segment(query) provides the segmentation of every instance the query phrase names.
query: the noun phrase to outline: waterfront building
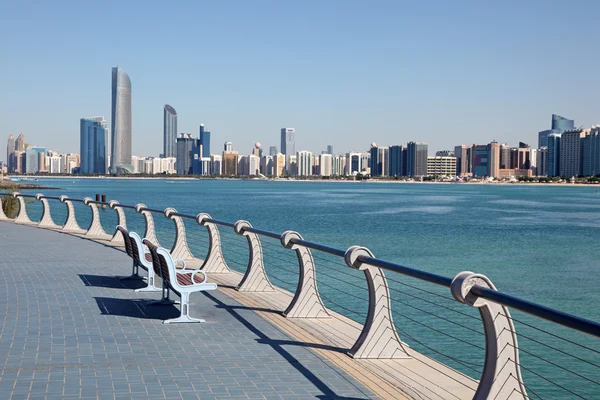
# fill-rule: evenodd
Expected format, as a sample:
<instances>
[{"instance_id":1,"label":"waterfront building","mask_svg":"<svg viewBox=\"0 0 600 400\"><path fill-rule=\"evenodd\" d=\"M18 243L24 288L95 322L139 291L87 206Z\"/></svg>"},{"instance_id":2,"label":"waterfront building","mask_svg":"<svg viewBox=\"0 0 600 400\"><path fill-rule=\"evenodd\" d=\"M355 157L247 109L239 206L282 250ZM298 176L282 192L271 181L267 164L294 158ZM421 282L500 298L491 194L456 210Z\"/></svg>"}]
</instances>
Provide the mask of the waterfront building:
<instances>
[{"instance_id":1,"label":"waterfront building","mask_svg":"<svg viewBox=\"0 0 600 400\"><path fill-rule=\"evenodd\" d=\"M285 167L285 155L281 153L278 153L273 156L273 169L272 174L273 176L278 177L283 176L284 171Z\"/></svg>"},{"instance_id":2,"label":"waterfront building","mask_svg":"<svg viewBox=\"0 0 600 400\"><path fill-rule=\"evenodd\" d=\"M281 128L280 137L281 141L280 142L281 153L286 156L286 169L290 165L289 158L291 156L296 155L295 144L295 128ZM288 171L288 175L291 175L290 171Z\"/></svg>"},{"instance_id":3,"label":"waterfront building","mask_svg":"<svg viewBox=\"0 0 600 400\"><path fill-rule=\"evenodd\" d=\"M224 151L233 151L232 146L232 142L228 141L224 143Z\"/></svg>"},{"instance_id":4,"label":"waterfront building","mask_svg":"<svg viewBox=\"0 0 600 400\"><path fill-rule=\"evenodd\" d=\"M427 167L428 147L428 143L414 142L409 142L407 145L407 175L411 177L424 177L427 173Z\"/></svg>"},{"instance_id":5,"label":"waterfront building","mask_svg":"<svg viewBox=\"0 0 600 400\"><path fill-rule=\"evenodd\" d=\"M361 167L361 153L355 152L350 152L352 153L347 153L346 158L345 175L355 175L361 172L362 168Z\"/></svg>"},{"instance_id":6,"label":"waterfront building","mask_svg":"<svg viewBox=\"0 0 600 400\"><path fill-rule=\"evenodd\" d=\"M177 111L171 106L165 103L163 111L163 157L176 157L177 126Z\"/></svg>"},{"instance_id":7,"label":"waterfront building","mask_svg":"<svg viewBox=\"0 0 600 400\"><path fill-rule=\"evenodd\" d=\"M229 150L224 150L222 158L222 174L225 176L233 176L237 175L238 167L238 160L239 156L237 151Z\"/></svg>"},{"instance_id":8,"label":"waterfront building","mask_svg":"<svg viewBox=\"0 0 600 400\"><path fill-rule=\"evenodd\" d=\"M276 155L278 152L277 146L270 146L269 149L269 155L272 156Z\"/></svg>"},{"instance_id":9,"label":"waterfront building","mask_svg":"<svg viewBox=\"0 0 600 400\"><path fill-rule=\"evenodd\" d=\"M446 157L450 157L455 156L455 153L453 151L449 150L439 150L441 151L436 151L435 156Z\"/></svg>"},{"instance_id":10,"label":"waterfront building","mask_svg":"<svg viewBox=\"0 0 600 400\"><path fill-rule=\"evenodd\" d=\"M511 147L506 143L502 143L504 144L500 144L499 155L499 169L511 169Z\"/></svg>"},{"instance_id":11,"label":"waterfront building","mask_svg":"<svg viewBox=\"0 0 600 400\"><path fill-rule=\"evenodd\" d=\"M546 147L542 147L537 150L537 160L536 162L537 164L535 172L536 176L548 176L548 148Z\"/></svg>"},{"instance_id":12,"label":"waterfront building","mask_svg":"<svg viewBox=\"0 0 600 400\"><path fill-rule=\"evenodd\" d=\"M454 176L456 173L456 166L457 160L455 156L434 156L427 156L427 176Z\"/></svg>"},{"instance_id":13,"label":"waterfront building","mask_svg":"<svg viewBox=\"0 0 600 400\"><path fill-rule=\"evenodd\" d=\"M199 133L199 138L200 144L202 147L202 157L205 158L209 158L211 154L210 151L210 145L211 131L205 129L204 124L200 124Z\"/></svg>"},{"instance_id":14,"label":"waterfront building","mask_svg":"<svg viewBox=\"0 0 600 400\"><path fill-rule=\"evenodd\" d=\"M237 174L241 176L245 176L249 175L249 163L248 156L242 155L238 156Z\"/></svg>"},{"instance_id":15,"label":"waterfront building","mask_svg":"<svg viewBox=\"0 0 600 400\"><path fill-rule=\"evenodd\" d=\"M176 173L179 175L187 175L193 173L194 147L198 147L197 139L193 138L191 134L183 134L177 139L176 146Z\"/></svg>"},{"instance_id":16,"label":"waterfront building","mask_svg":"<svg viewBox=\"0 0 600 400\"><path fill-rule=\"evenodd\" d=\"M200 174L203 176L207 176L211 174L211 158L209 157L201 157L200 162Z\"/></svg>"},{"instance_id":17,"label":"waterfront building","mask_svg":"<svg viewBox=\"0 0 600 400\"><path fill-rule=\"evenodd\" d=\"M333 145L327 145L327 154L333 155L334 154L333 149Z\"/></svg>"},{"instance_id":18,"label":"waterfront building","mask_svg":"<svg viewBox=\"0 0 600 400\"><path fill-rule=\"evenodd\" d=\"M248 171L247 175L254 176L258 175L260 170L260 158L256 155L252 154L248 156Z\"/></svg>"},{"instance_id":19,"label":"waterfront building","mask_svg":"<svg viewBox=\"0 0 600 400\"><path fill-rule=\"evenodd\" d=\"M558 115L552 113L551 129L542 131L538 133L538 148L544 147L548 147L548 139L549 135L554 134L561 134L566 131L574 129L574 121Z\"/></svg>"},{"instance_id":20,"label":"waterfront building","mask_svg":"<svg viewBox=\"0 0 600 400\"><path fill-rule=\"evenodd\" d=\"M199 139L194 141L192 149L192 174L197 175L203 175L202 164L202 154L203 150L201 145Z\"/></svg>"},{"instance_id":21,"label":"waterfront building","mask_svg":"<svg viewBox=\"0 0 600 400\"><path fill-rule=\"evenodd\" d=\"M454 152L457 159L457 165L456 176L468 176L472 175L472 157L471 155L472 147L467 145L462 145L456 146Z\"/></svg>"},{"instance_id":22,"label":"waterfront building","mask_svg":"<svg viewBox=\"0 0 600 400\"><path fill-rule=\"evenodd\" d=\"M531 152L529 148L527 148L519 147L517 151L518 157L517 169L530 169L532 165L531 164L532 161L531 156Z\"/></svg>"},{"instance_id":23,"label":"waterfront building","mask_svg":"<svg viewBox=\"0 0 600 400\"><path fill-rule=\"evenodd\" d=\"M80 158L79 154L68 153L61 155L61 164L60 168L62 173L72 174L74 170L80 167Z\"/></svg>"},{"instance_id":24,"label":"waterfront building","mask_svg":"<svg viewBox=\"0 0 600 400\"><path fill-rule=\"evenodd\" d=\"M223 160L222 156L214 154L210 156L211 164L211 175L215 176L219 176L222 175L222 170L223 164L222 160Z\"/></svg>"},{"instance_id":25,"label":"waterfront building","mask_svg":"<svg viewBox=\"0 0 600 400\"><path fill-rule=\"evenodd\" d=\"M121 68L115 67L112 70L112 96L111 119L111 147L110 170L111 174L129 173L133 173L133 167L131 163L132 130L131 101L131 82L129 76Z\"/></svg>"},{"instance_id":26,"label":"waterfront building","mask_svg":"<svg viewBox=\"0 0 600 400\"><path fill-rule=\"evenodd\" d=\"M52 174L57 174L61 173L61 156L59 155L52 155L52 156L46 158L47 166L47 171Z\"/></svg>"},{"instance_id":27,"label":"waterfront building","mask_svg":"<svg viewBox=\"0 0 600 400\"><path fill-rule=\"evenodd\" d=\"M560 146L560 163L559 168L560 172L560 176L568 178L576 177L582 174L582 140L590 130L578 129L574 129L565 132L561 135Z\"/></svg>"},{"instance_id":28,"label":"waterfront building","mask_svg":"<svg viewBox=\"0 0 600 400\"><path fill-rule=\"evenodd\" d=\"M583 138L583 165L582 176L595 176L600 175L600 126L593 126L589 133Z\"/></svg>"},{"instance_id":29,"label":"waterfront building","mask_svg":"<svg viewBox=\"0 0 600 400\"><path fill-rule=\"evenodd\" d=\"M26 151L27 150L26 148L25 137L23 133L20 133L18 137L15 140L15 151L22 152Z\"/></svg>"},{"instance_id":30,"label":"waterfront building","mask_svg":"<svg viewBox=\"0 0 600 400\"><path fill-rule=\"evenodd\" d=\"M45 155L46 149L43 147L35 147L33 146L26 150L25 161L25 168L23 169L27 174L36 173L42 171L45 167ZM41 165L39 164L42 160Z\"/></svg>"},{"instance_id":31,"label":"waterfront building","mask_svg":"<svg viewBox=\"0 0 600 400\"><path fill-rule=\"evenodd\" d=\"M260 164L260 173L266 176L270 176L273 175L273 156L268 155L261 157Z\"/></svg>"},{"instance_id":32,"label":"waterfront building","mask_svg":"<svg viewBox=\"0 0 600 400\"><path fill-rule=\"evenodd\" d=\"M319 155L319 176L329 177L333 175L333 156L329 153L325 154L323 154Z\"/></svg>"},{"instance_id":33,"label":"waterfront building","mask_svg":"<svg viewBox=\"0 0 600 400\"><path fill-rule=\"evenodd\" d=\"M500 175L500 145L496 142L492 142L487 145L473 145L471 152L472 152L472 172L474 177L491 177L498 178Z\"/></svg>"},{"instance_id":34,"label":"waterfront building","mask_svg":"<svg viewBox=\"0 0 600 400\"><path fill-rule=\"evenodd\" d=\"M369 152L370 154L369 169L370 167L370 176L380 176L381 173L380 168L379 154L377 145L374 141L371 145Z\"/></svg>"},{"instance_id":35,"label":"waterfront building","mask_svg":"<svg viewBox=\"0 0 600 400\"><path fill-rule=\"evenodd\" d=\"M344 154L340 154L332 157L333 164L332 165L332 175L335 176L342 176L347 175L346 170L346 157Z\"/></svg>"},{"instance_id":36,"label":"waterfront building","mask_svg":"<svg viewBox=\"0 0 600 400\"><path fill-rule=\"evenodd\" d=\"M298 174L297 156L295 155L287 157L286 158L286 165L285 169L287 176L297 176Z\"/></svg>"},{"instance_id":37,"label":"waterfront building","mask_svg":"<svg viewBox=\"0 0 600 400\"><path fill-rule=\"evenodd\" d=\"M394 145L389 147L389 176L394 177L406 176L406 171L404 168L406 163L404 157L405 154L403 146L399 145Z\"/></svg>"},{"instance_id":38,"label":"waterfront building","mask_svg":"<svg viewBox=\"0 0 600 400\"><path fill-rule=\"evenodd\" d=\"M108 137L107 122L101 117L83 118L80 121L80 174L106 174L108 169L108 159L107 155L108 141Z\"/></svg>"},{"instance_id":39,"label":"waterfront building","mask_svg":"<svg viewBox=\"0 0 600 400\"><path fill-rule=\"evenodd\" d=\"M7 168L8 172L13 172L12 169L11 161L10 160L11 156L15 151L15 139L14 137L11 133L8 138L7 145L7 155L6 160Z\"/></svg>"},{"instance_id":40,"label":"waterfront building","mask_svg":"<svg viewBox=\"0 0 600 400\"><path fill-rule=\"evenodd\" d=\"M296 175L303 177L312 175L313 163L313 153L309 151L300 151L296 153L296 157L297 171Z\"/></svg>"},{"instance_id":41,"label":"waterfront building","mask_svg":"<svg viewBox=\"0 0 600 400\"><path fill-rule=\"evenodd\" d=\"M251 154L255 155L255 156L259 157L259 159L263 156L263 152L261 147L261 143L260 142L256 142Z\"/></svg>"}]
</instances>

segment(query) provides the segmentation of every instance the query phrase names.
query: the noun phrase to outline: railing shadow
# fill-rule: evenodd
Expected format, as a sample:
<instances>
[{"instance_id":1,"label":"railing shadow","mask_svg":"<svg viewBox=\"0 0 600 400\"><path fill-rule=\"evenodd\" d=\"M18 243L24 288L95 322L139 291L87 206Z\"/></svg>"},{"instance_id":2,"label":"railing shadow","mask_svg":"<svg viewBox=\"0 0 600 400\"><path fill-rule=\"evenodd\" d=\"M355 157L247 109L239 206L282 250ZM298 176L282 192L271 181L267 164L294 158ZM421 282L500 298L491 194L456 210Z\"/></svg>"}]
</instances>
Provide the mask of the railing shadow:
<instances>
[{"instance_id":1,"label":"railing shadow","mask_svg":"<svg viewBox=\"0 0 600 400\"><path fill-rule=\"evenodd\" d=\"M295 368L318 389L323 393L314 397L321 399L334 399L355 400L362 399L357 397L346 397L337 395L328 385L306 367L295 357L281 346L290 345L315 348L336 351L341 351L341 348L313 343L305 343L293 341L272 339L264 333L235 310L244 309L252 310L252 308L226 304L210 293L203 292L203 295L215 302L218 308L225 310L249 330L258 337L257 342L263 344L269 345L291 365ZM345 353L348 349L343 349Z\"/></svg>"},{"instance_id":2,"label":"railing shadow","mask_svg":"<svg viewBox=\"0 0 600 400\"><path fill-rule=\"evenodd\" d=\"M158 320L165 320L177 317L180 313L178 308L174 306L147 307L148 300L144 299L130 299L103 297L94 297L97 303L97 305L102 315L119 316L134 318Z\"/></svg>"},{"instance_id":3,"label":"railing shadow","mask_svg":"<svg viewBox=\"0 0 600 400\"><path fill-rule=\"evenodd\" d=\"M99 287L115 289L127 289L131 290L143 288L147 286L146 282L142 280L121 280L117 277L113 276L107 276L84 274L78 274L79 278L84 282L85 286Z\"/></svg>"}]
</instances>

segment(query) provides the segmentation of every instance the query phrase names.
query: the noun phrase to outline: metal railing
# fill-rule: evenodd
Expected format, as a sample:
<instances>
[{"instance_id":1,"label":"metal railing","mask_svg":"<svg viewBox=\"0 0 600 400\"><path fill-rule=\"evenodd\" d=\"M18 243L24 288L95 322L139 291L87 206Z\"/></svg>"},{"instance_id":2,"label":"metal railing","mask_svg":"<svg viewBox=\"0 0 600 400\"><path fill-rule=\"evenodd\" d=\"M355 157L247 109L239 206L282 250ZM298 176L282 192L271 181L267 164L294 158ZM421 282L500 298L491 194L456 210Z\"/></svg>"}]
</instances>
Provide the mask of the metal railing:
<instances>
[{"instance_id":1,"label":"metal railing","mask_svg":"<svg viewBox=\"0 0 600 400\"><path fill-rule=\"evenodd\" d=\"M296 232L275 233L255 228L247 221L228 222L215 219L205 213L194 215L183 214L171 207L164 210L148 208L145 204L123 205L116 201L100 202L90 198L76 199L14 193L20 204L19 212L13 222L74 233L119 244L123 238L116 231L107 233L102 227L97 206L107 206L116 212L119 225L126 226L125 210L131 210L144 217L145 227L144 237L158 244L154 216L173 222L176 237L170 251L174 257L194 261L207 273L233 273L228 263L234 262L243 275L236 288L239 292L264 292L266 296L278 289L271 284L266 270L276 269L283 274L269 273L270 277L282 282L291 291L292 299L282 313L286 318L331 318L332 312L324 303L330 304L347 317L352 313L363 319L358 337L347 352L352 358L369 359L416 359L421 356L400 339L400 335L407 337L430 355L446 360L467 373L478 375L473 399L532 398L560 390L563 396L581 398L600 397L600 350L596 340L600 338L600 324L596 322L498 291L487 277L471 272L461 272L452 278L420 270L377 258L367 248L354 246L344 250L305 240ZM403 309L411 309L413 314L404 312L400 317L443 336L481 351L483 364L471 359L464 360L439 349L400 328L392 317L392 304L399 304ZM483 346L456 336L449 330L439 329L429 321L418 321L416 315L426 315L483 337ZM532 369L520 360L520 355L537 366L546 365L580 380L576 388L556 382L555 376L546 374L547 367ZM333 296L321 296L317 284L360 302L368 302L366 314L344 304ZM83 203L91 209L91 222L88 229L81 229L77 224L73 202ZM51 217L49 200L59 201L67 206L67 218L63 226L56 225ZM27 214L24 198L33 198L42 202L43 216L39 222L32 222ZM552 331L557 324L588 335L595 341L572 339ZM396 275L448 289L452 297L426 289L420 284L410 284L408 280L395 279ZM525 317L517 319L511 316L509 308L552 323L541 329ZM192 248L206 247L206 255L202 260L194 256L188 240L198 240ZM542 355L519 346L517 338L544 349ZM206 237L198 233L188 236L184 220L204 230ZM289 256L295 254L298 267L296 283L285 280L294 273ZM461 303L478 311L478 317L455 307ZM365 290L360 280L367 283L368 298L361 297L352 291ZM317 279L316 262L325 267L318 273L330 279ZM462 323L476 319L483 321L483 331L479 331L480 325ZM226 261L224 250L238 256L237 260ZM560 362L550 359L552 355L569 358L570 362ZM524 331L531 330L532 334L517 333L515 323ZM452 317L440 315L440 310L453 312ZM543 382L538 385L525 384L529 379ZM352 270L364 273L364 278L351 274ZM8 219L0 207L0 221ZM385 272L394 273L394 278L385 276ZM578 368L575 363L583 364L585 368ZM571 347L579 349L583 354L575 352Z\"/></svg>"}]
</instances>

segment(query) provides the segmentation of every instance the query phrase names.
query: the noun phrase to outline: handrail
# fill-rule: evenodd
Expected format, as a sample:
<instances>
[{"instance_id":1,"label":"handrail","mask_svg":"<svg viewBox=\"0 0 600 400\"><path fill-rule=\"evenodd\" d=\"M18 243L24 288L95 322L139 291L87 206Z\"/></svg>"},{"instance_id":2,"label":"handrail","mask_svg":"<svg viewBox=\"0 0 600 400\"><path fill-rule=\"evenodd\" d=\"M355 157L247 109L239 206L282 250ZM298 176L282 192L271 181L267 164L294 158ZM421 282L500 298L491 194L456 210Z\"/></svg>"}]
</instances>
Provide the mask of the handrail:
<instances>
[{"instance_id":1,"label":"handrail","mask_svg":"<svg viewBox=\"0 0 600 400\"><path fill-rule=\"evenodd\" d=\"M205 218L205 222L212 223L218 225L225 226L229 227L234 228L235 224L233 223L226 222L217 220L211 218L207 218L206 220Z\"/></svg>"},{"instance_id":2,"label":"handrail","mask_svg":"<svg viewBox=\"0 0 600 400\"><path fill-rule=\"evenodd\" d=\"M108 206L109 204L108 202L104 202L100 201L91 200L87 202L89 203L88 204L106 205Z\"/></svg>"},{"instance_id":3,"label":"handrail","mask_svg":"<svg viewBox=\"0 0 600 400\"><path fill-rule=\"evenodd\" d=\"M22 197L31 198L36 198L36 196L34 195L23 194L19 193L18 196Z\"/></svg>"},{"instance_id":4,"label":"handrail","mask_svg":"<svg viewBox=\"0 0 600 400\"><path fill-rule=\"evenodd\" d=\"M60 197L46 196L40 196L40 199L56 200L60 200Z\"/></svg>"},{"instance_id":5,"label":"handrail","mask_svg":"<svg viewBox=\"0 0 600 400\"><path fill-rule=\"evenodd\" d=\"M252 227L248 227L244 226L241 231L245 231L265 236L270 237L274 239L280 240L282 236L281 234L278 234L258 229Z\"/></svg>"},{"instance_id":6,"label":"handrail","mask_svg":"<svg viewBox=\"0 0 600 400\"><path fill-rule=\"evenodd\" d=\"M137 208L134 206L125 205L118 203L116 205L115 203L113 207L118 208L130 209L134 210Z\"/></svg>"},{"instance_id":7,"label":"handrail","mask_svg":"<svg viewBox=\"0 0 600 400\"><path fill-rule=\"evenodd\" d=\"M140 212L146 211L154 213L157 213L164 214L164 210L150 209L152 208L143 207L145 208L140 208Z\"/></svg>"},{"instance_id":8,"label":"handrail","mask_svg":"<svg viewBox=\"0 0 600 400\"><path fill-rule=\"evenodd\" d=\"M171 213L168 215L172 216L176 216L184 218L186 218L194 220L196 219L196 216L189 215L176 212L175 213Z\"/></svg>"},{"instance_id":9,"label":"handrail","mask_svg":"<svg viewBox=\"0 0 600 400\"><path fill-rule=\"evenodd\" d=\"M334 248L316 243L304 240L293 238L289 241L294 244L306 247L323 252L337 256L344 257L346 253L346 251Z\"/></svg>"},{"instance_id":10,"label":"handrail","mask_svg":"<svg viewBox=\"0 0 600 400\"><path fill-rule=\"evenodd\" d=\"M453 279L448 277L415 269L386 261L372 257L362 256L357 257L360 262L382 268L383 269L409 276L414 278L432 283L449 288Z\"/></svg>"},{"instance_id":11,"label":"handrail","mask_svg":"<svg viewBox=\"0 0 600 400\"><path fill-rule=\"evenodd\" d=\"M471 287L471 292L475 295L535 316L564 326L573 329L595 336L600 338L600 324L590 320L570 314L545 306L494 290L477 285Z\"/></svg>"}]
</instances>

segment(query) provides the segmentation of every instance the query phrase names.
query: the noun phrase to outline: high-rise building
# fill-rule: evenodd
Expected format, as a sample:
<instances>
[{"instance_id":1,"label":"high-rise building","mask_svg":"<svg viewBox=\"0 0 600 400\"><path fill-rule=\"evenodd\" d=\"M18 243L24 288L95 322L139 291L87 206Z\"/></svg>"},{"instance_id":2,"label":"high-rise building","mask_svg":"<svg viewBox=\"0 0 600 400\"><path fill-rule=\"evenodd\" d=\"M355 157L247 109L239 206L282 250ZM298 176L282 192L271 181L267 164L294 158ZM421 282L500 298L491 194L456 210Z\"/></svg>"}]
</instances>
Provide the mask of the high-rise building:
<instances>
[{"instance_id":1,"label":"high-rise building","mask_svg":"<svg viewBox=\"0 0 600 400\"><path fill-rule=\"evenodd\" d=\"M502 143L504 144L500 144L499 157L500 169L511 169L511 147L506 143Z\"/></svg>"},{"instance_id":2,"label":"high-rise building","mask_svg":"<svg viewBox=\"0 0 600 400\"><path fill-rule=\"evenodd\" d=\"M245 176L249 175L249 158L248 156L240 155L238 158L237 173L238 175Z\"/></svg>"},{"instance_id":3,"label":"high-rise building","mask_svg":"<svg viewBox=\"0 0 600 400\"><path fill-rule=\"evenodd\" d=\"M273 170L272 175L276 177L279 177L283 175L285 166L285 157L286 156L281 153L277 153L277 154L273 156Z\"/></svg>"},{"instance_id":4,"label":"high-rise building","mask_svg":"<svg viewBox=\"0 0 600 400\"><path fill-rule=\"evenodd\" d=\"M334 154L333 149L333 145L327 145L327 154L331 154L332 155Z\"/></svg>"},{"instance_id":5,"label":"high-rise building","mask_svg":"<svg viewBox=\"0 0 600 400\"><path fill-rule=\"evenodd\" d=\"M222 160L223 160L221 155L218 155L214 154L210 156L211 162L211 175L218 176L222 175L222 164L223 166Z\"/></svg>"},{"instance_id":6,"label":"high-rise building","mask_svg":"<svg viewBox=\"0 0 600 400\"><path fill-rule=\"evenodd\" d=\"M272 156L276 155L278 152L277 146L270 146L269 149L269 155Z\"/></svg>"},{"instance_id":7,"label":"high-rise building","mask_svg":"<svg viewBox=\"0 0 600 400\"><path fill-rule=\"evenodd\" d=\"M377 145L374 141L371 145L369 152L370 154L369 169L370 167L370 176L379 176L381 175L379 156L378 147Z\"/></svg>"},{"instance_id":8,"label":"high-rise building","mask_svg":"<svg viewBox=\"0 0 600 400\"><path fill-rule=\"evenodd\" d=\"M258 175L258 174L260 170L260 158L256 155L253 154L248 156L248 175L253 176Z\"/></svg>"},{"instance_id":9,"label":"high-rise building","mask_svg":"<svg viewBox=\"0 0 600 400\"><path fill-rule=\"evenodd\" d=\"M455 156L434 156L427 156L427 176L454 176L456 173L456 160L457 160Z\"/></svg>"},{"instance_id":10,"label":"high-rise building","mask_svg":"<svg viewBox=\"0 0 600 400\"><path fill-rule=\"evenodd\" d=\"M558 115L552 113L551 129L539 132L538 137L538 148L544 147L548 147L548 136L552 134L560 134L568 130L574 129L574 121Z\"/></svg>"},{"instance_id":11,"label":"high-rise building","mask_svg":"<svg viewBox=\"0 0 600 400\"><path fill-rule=\"evenodd\" d=\"M547 173L548 177L555 177L561 175L560 168L560 150L561 134L550 134L547 139L548 146L547 149L547 165L548 171Z\"/></svg>"},{"instance_id":12,"label":"high-rise building","mask_svg":"<svg viewBox=\"0 0 600 400\"><path fill-rule=\"evenodd\" d=\"M261 157L260 164L260 173L264 175L269 176L273 175L273 156L268 155Z\"/></svg>"},{"instance_id":13,"label":"high-rise building","mask_svg":"<svg viewBox=\"0 0 600 400\"><path fill-rule=\"evenodd\" d=\"M548 149L547 147L543 147L537 150L536 172L535 170L536 177L537 176L548 176Z\"/></svg>"},{"instance_id":14,"label":"high-rise building","mask_svg":"<svg viewBox=\"0 0 600 400\"><path fill-rule=\"evenodd\" d=\"M471 167L471 163L472 159L471 154L472 147L465 145L455 146L454 153L457 159L457 165L456 176L468 176L472 174Z\"/></svg>"},{"instance_id":15,"label":"high-rise building","mask_svg":"<svg viewBox=\"0 0 600 400\"><path fill-rule=\"evenodd\" d=\"M407 143L407 175L411 177L422 177L427 175L427 167L428 147L428 143L412 142Z\"/></svg>"},{"instance_id":16,"label":"high-rise building","mask_svg":"<svg viewBox=\"0 0 600 400\"><path fill-rule=\"evenodd\" d=\"M441 151L436 151L435 156L444 157L450 157L455 156L454 152L450 150L439 150Z\"/></svg>"},{"instance_id":17,"label":"high-rise building","mask_svg":"<svg viewBox=\"0 0 600 400\"><path fill-rule=\"evenodd\" d=\"M194 157L193 148L198 145L197 139L193 138L191 134L181 134L176 143L176 173L179 175L188 175L193 173L193 163Z\"/></svg>"},{"instance_id":18,"label":"high-rise building","mask_svg":"<svg viewBox=\"0 0 600 400\"><path fill-rule=\"evenodd\" d=\"M583 139L583 169L582 174L585 176L593 176L600 175L600 126L593 126L590 132Z\"/></svg>"},{"instance_id":19,"label":"high-rise building","mask_svg":"<svg viewBox=\"0 0 600 400\"><path fill-rule=\"evenodd\" d=\"M15 152L15 139L14 137L11 133L8 138L7 145L7 155L6 160L8 172L13 172L12 166L11 163L11 154Z\"/></svg>"},{"instance_id":20,"label":"high-rise building","mask_svg":"<svg viewBox=\"0 0 600 400\"><path fill-rule=\"evenodd\" d=\"M328 154L323 154L319 155L319 174L320 176L329 177L333 175L333 158L332 154L326 153Z\"/></svg>"},{"instance_id":21,"label":"high-rise building","mask_svg":"<svg viewBox=\"0 0 600 400\"><path fill-rule=\"evenodd\" d=\"M496 142L492 142L487 145L473 145L471 152L472 152L472 170L473 176L480 177L485 177L483 176L498 178L500 175L500 145Z\"/></svg>"},{"instance_id":22,"label":"high-rise building","mask_svg":"<svg viewBox=\"0 0 600 400\"><path fill-rule=\"evenodd\" d=\"M296 153L297 174L295 175L302 176L311 176L312 174L313 160L313 156L312 152L308 151L300 151Z\"/></svg>"},{"instance_id":23,"label":"high-rise building","mask_svg":"<svg viewBox=\"0 0 600 400\"><path fill-rule=\"evenodd\" d=\"M26 152L26 158L25 173L36 173L42 171L45 167L45 155L46 149L43 147L30 147ZM40 166L40 161L42 161L41 169ZM40 152L42 155L40 158Z\"/></svg>"},{"instance_id":24,"label":"high-rise building","mask_svg":"<svg viewBox=\"0 0 600 400\"><path fill-rule=\"evenodd\" d=\"M163 113L163 157L176 157L177 126L177 111L171 106L165 103Z\"/></svg>"},{"instance_id":25,"label":"high-rise building","mask_svg":"<svg viewBox=\"0 0 600 400\"><path fill-rule=\"evenodd\" d=\"M389 147L389 176L393 177L406 176L406 171L403 170L403 146L399 145L394 145Z\"/></svg>"},{"instance_id":26,"label":"high-rise building","mask_svg":"<svg viewBox=\"0 0 600 400\"><path fill-rule=\"evenodd\" d=\"M26 151L25 140L25 136L21 132L15 141L15 151L21 152Z\"/></svg>"},{"instance_id":27,"label":"high-rise building","mask_svg":"<svg viewBox=\"0 0 600 400\"><path fill-rule=\"evenodd\" d=\"M210 157L210 142L211 134L210 130L206 130L204 126L204 124L200 124L200 131L199 135L200 143L202 146L202 157L207 158L205 157Z\"/></svg>"},{"instance_id":28,"label":"high-rise building","mask_svg":"<svg viewBox=\"0 0 600 400\"><path fill-rule=\"evenodd\" d=\"M334 155L332 158L333 163L332 168L332 175L335 176L343 176L347 173L345 172L346 160L346 156L342 154L338 155Z\"/></svg>"},{"instance_id":29,"label":"high-rise building","mask_svg":"<svg viewBox=\"0 0 600 400\"><path fill-rule=\"evenodd\" d=\"M112 96L111 119L111 148L110 171L112 174L133 173L133 166L131 162L132 136L131 95L131 82L129 76L121 68L115 67L112 70Z\"/></svg>"},{"instance_id":30,"label":"high-rise building","mask_svg":"<svg viewBox=\"0 0 600 400\"><path fill-rule=\"evenodd\" d=\"M85 174L106 174L108 166L108 159L106 151L108 147L108 135L107 124L103 117L93 117L91 118L82 118L80 121L80 173Z\"/></svg>"},{"instance_id":31,"label":"high-rise building","mask_svg":"<svg viewBox=\"0 0 600 400\"><path fill-rule=\"evenodd\" d=\"M488 144L489 152L489 176L494 178L498 178L500 174L499 175L500 155L500 144L494 141Z\"/></svg>"},{"instance_id":32,"label":"high-rise building","mask_svg":"<svg viewBox=\"0 0 600 400\"><path fill-rule=\"evenodd\" d=\"M223 175L226 176L233 176L237 175L238 167L238 152L230 150L225 150L222 157Z\"/></svg>"},{"instance_id":33,"label":"high-rise building","mask_svg":"<svg viewBox=\"0 0 600 400\"><path fill-rule=\"evenodd\" d=\"M260 158L262 158L263 153L260 142L256 142L255 145L255 146L252 151L252 154Z\"/></svg>"},{"instance_id":34,"label":"high-rise building","mask_svg":"<svg viewBox=\"0 0 600 400\"><path fill-rule=\"evenodd\" d=\"M355 175L361 172L362 168L361 167L361 154L356 152L352 152L347 154L346 161L346 166L345 171L346 175Z\"/></svg>"},{"instance_id":35,"label":"high-rise building","mask_svg":"<svg viewBox=\"0 0 600 400\"><path fill-rule=\"evenodd\" d=\"M232 142L227 141L227 142L224 143L224 151L230 151L234 150L232 148Z\"/></svg>"},{"instance_id":36,"label":"high-rise building","mask_svg":"<svg viewBox=\"0 0 600 400\"><path fill-rule=\"evenodd\" d=\"M561 135L560 146L560 175L567 178L576 177L582 174L582 149L583 139L590 130L578 129L574 129L565 132Z\"/></svg>"},{"instance_id":37,"label":"high-rise building","mask_svg":"<svg viewBox=\"0 0 600 400\"><path fill-rule=\"evenodd\" d=\"M295 144L295 128L282 128L280 133L281 139L281 153L286 156L286 169L289 164L289 157L292 155L296 155Z\"/></svg>"}]
</instances>

